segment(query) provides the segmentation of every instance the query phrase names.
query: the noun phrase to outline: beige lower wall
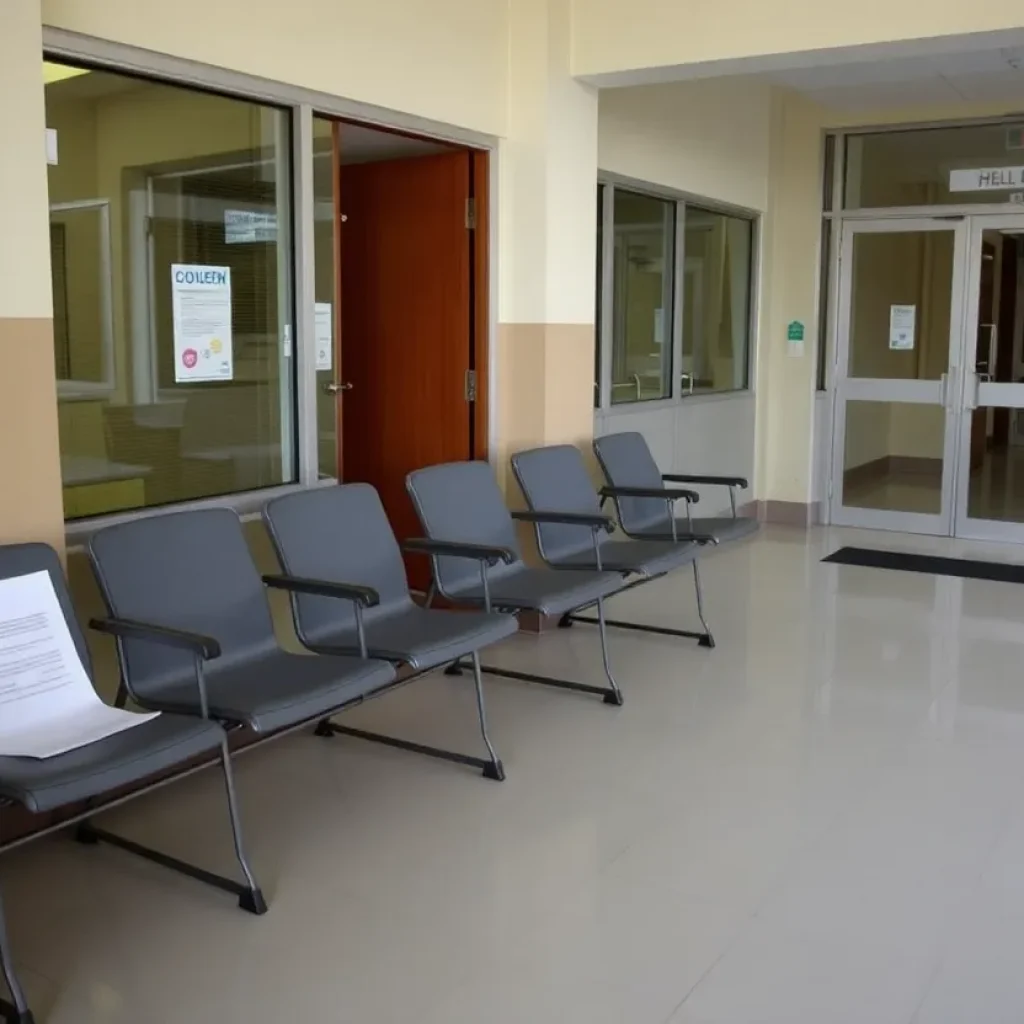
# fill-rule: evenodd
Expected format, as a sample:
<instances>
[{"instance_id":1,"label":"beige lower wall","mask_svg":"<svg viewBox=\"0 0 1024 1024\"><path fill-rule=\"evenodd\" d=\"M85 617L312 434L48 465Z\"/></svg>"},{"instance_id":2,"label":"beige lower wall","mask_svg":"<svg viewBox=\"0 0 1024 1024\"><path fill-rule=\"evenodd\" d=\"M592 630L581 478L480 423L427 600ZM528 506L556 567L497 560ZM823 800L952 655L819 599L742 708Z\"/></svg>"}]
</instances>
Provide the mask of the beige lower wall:
<instances>
[{"instance_id":1,"label":"beige lower wall","mask_svg":"<svg viewBox=\"0 0 1024 1024\"><path fill-rule=\"evenodd\" d=\"M517 494L508 464L508 457L516 451L547 444L570 443L589 448L594 428L593 380L595 332L593 324L505 323L499 325L495 400L497 404L497 435L492 451L499 478L510 496Z\"/></svg>"},{"instance_id":2,"label":"beige lower wall","mask_svg":"<svg viewBox=\"0 0 1024 1024\"><path fill-rule=\"evenodd\" d=\"M0 499L0 544L31 540L44 541L63 551L64 531L57 425L57 410L54 372L52 319L47 318L0 318L0 479L3 489Z\"/></svg>"}]
</instances>

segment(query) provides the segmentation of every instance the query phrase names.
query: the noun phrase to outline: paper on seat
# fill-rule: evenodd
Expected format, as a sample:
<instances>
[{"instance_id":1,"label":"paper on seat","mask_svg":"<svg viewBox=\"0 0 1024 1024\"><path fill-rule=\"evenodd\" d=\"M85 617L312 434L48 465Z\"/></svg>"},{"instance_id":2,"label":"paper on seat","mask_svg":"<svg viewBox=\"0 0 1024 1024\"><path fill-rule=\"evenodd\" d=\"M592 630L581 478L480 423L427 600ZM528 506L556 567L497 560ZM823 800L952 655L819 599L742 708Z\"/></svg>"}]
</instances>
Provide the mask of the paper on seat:
<instances>
[{"instance_id":1,"label":"paper on seat","mask_svg":"<svg viewBox=\"0 0 1024 1024\"><path fill-rule=\"evenodd\" d=\"M0 756L50 757L81 747L152 719L159 713L134 713L106 705L96 694L77 651L48 572L44 571L0 580Z\"/></svg>"}]
</instances>

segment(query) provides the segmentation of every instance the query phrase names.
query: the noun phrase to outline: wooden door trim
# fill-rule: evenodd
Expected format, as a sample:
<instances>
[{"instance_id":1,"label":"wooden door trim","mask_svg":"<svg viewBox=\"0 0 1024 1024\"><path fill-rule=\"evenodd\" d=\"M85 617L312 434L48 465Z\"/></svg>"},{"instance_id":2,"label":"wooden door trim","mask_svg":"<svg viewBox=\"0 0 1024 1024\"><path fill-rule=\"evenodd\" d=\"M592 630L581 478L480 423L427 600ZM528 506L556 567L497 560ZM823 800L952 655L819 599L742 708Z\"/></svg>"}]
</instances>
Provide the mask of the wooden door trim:
<instances>
[{"instance_id":1,"label":"wooden door trim","mask_svg":"<svg viewBox=\"0 0 1024 1024\"><path fill-rule=\"evenodd\" d=\"M334 382L343 382L342 345L342 295L341 239L342 221L340 168L341 122L335 119L332 123L332 190L334 211L333 238L334 282L334 310L333 315L334 345ZM343 393L339 392L334 396L335 412L336 474L338 482L343 482L344 456L343 419L341 404Z\"/></svg>"},{"instance_id":2,"label":"wooden door trim","mask_svg":"<svg viewBox=\"0 0 1024 1024\"><path fill-rule=\"evenodd\" d=\"M491 323L490 316L490 152L486 150L468 150L471 161L471 186L476 218L473 243L473 309L473 350L471 364L476 372L476 400L473 411L473 440L471 458L487 461L490 447L489 423L489 367Z\"/></svg>"}]
</instances>

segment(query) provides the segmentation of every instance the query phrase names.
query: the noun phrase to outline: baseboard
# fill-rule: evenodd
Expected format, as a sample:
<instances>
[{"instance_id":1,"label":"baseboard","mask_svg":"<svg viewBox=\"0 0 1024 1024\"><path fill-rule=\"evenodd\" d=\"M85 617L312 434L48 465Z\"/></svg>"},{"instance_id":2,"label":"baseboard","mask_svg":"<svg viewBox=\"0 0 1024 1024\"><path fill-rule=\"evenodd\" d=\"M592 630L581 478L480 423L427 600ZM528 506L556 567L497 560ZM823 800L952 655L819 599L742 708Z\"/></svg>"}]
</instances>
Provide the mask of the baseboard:
<instances>
[{"instance_id":1,"label":"baseboard","mask_svg":"<svg viewBox=\"0 0 1024 1024\"><path fill-rule=\"evenodd\" d=\"M943 464L941 459L923 457L887 455L846 470L843 475L843 485L845 490L882 481L896 475L937 476L941 477Z\"/></svg>"},{"instance_id":2,"label":"baseboard","mask_svg":"<svg viewBox=\"0 0 1024 1024\"><path fill-rule=\"evenodd\" d=\"M811 526L822 522L822 502L803 503L799 502L775 500L760 500L747 503L740 511L742 515L753 516L763 523L800 527L805 529Z\"/></svg>"}]
</instances>

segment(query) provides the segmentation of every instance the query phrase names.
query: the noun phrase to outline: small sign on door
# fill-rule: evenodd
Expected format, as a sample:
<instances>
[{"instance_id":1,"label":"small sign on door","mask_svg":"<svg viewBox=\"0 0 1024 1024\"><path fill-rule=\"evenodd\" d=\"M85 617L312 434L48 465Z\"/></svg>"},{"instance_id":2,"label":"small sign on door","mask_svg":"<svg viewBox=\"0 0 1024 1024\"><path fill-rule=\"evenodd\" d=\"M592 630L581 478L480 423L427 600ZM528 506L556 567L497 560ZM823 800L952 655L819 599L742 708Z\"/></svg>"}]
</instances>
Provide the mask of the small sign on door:
<instances>
[{"instance_id":1,"label":"small sign on door","mask_svg":"<svg viewBox=\"0 0 1024 1024\"><path fill-rule=\"evenodd\" d=\"M903 351L913 350L915 339L916 317L916 305L890 305L889 334L889 349Z\"/></svg>"}]
</instances>

